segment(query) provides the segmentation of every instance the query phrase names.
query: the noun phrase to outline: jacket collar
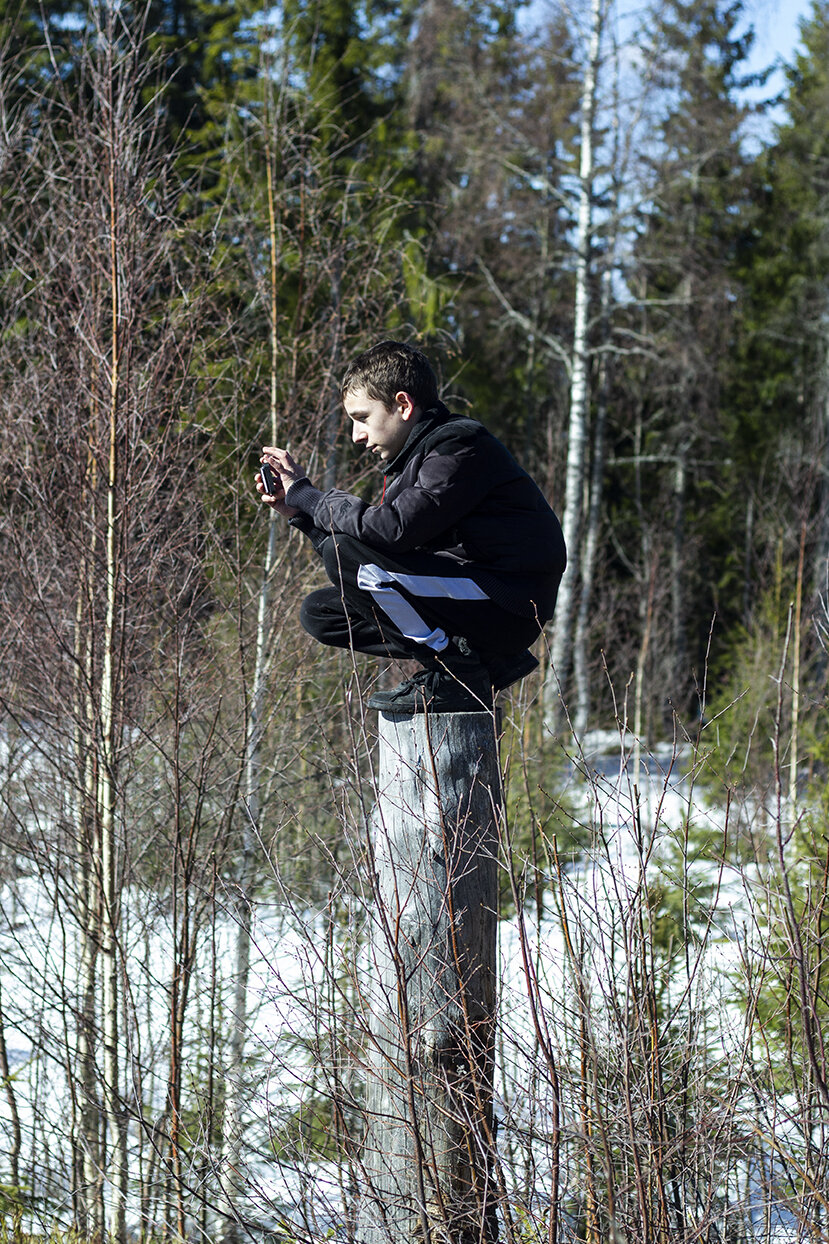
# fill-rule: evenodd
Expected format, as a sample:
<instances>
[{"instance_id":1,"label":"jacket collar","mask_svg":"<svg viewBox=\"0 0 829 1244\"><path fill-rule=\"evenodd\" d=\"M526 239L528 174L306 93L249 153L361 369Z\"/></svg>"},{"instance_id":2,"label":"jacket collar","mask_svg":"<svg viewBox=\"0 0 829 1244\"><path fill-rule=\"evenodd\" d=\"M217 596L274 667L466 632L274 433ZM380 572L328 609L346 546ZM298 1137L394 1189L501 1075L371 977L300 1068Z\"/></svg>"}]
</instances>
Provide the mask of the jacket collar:
<instances>
[{"instance_id":1,"label":"jacket collar","mask_svg":"<svg viewBox=\"0 0 829 1244\"><path fill-rule=\"evenodd\" d=\"M381 468L387 476L398 475L403 469L411 454L418 444L434 429L452 418L451 412L442 402L438 402L435 406L424 412L418 419L412 428L402 448L393 460L381 464Z\"/></svg>"}]
</instances>

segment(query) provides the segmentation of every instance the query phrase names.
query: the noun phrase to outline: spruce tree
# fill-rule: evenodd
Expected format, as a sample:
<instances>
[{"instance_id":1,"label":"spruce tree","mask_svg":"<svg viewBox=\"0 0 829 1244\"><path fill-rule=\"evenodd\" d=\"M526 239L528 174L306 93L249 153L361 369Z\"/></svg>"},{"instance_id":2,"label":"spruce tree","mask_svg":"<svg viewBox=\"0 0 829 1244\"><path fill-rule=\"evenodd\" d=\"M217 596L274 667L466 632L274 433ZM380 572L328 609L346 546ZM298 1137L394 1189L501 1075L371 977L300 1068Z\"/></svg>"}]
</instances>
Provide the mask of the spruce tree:
<instances>
[{"instance_id":1,"label":"spruce tree","mask_svg":"<svg viewBox=\"0 0 829 1244\"><path fill-rule=\"evenodd\" d=\"M629 424L618 447L630 462L620 483L627 493L643 500L629 532L630 554L641 561L637 587L643 627L646 608L652 608L662 666L653 671L670 707L687 712L695 681L703 678L708 635L716 602L716 571L703 553L710 500L724 486L730 450L722 415L722 384L733 333L734 304L740 290L734 267L736 252L752 214L740 134L744 113L738 94L747 79L741 73L752 35L736 33L743 6L712 0L699 4L673 0L663 8L654 34L664 111L657 127L658 144L651 154L648 205L642 213L631 276L630 328L648 343L650 358L645 369L633 368ZM655 574L655 593L646 606L647 582Z\"/></svg>"},{"instance_id":2,"label":"spruce tree","mask_svg":"<svg viewBox=\"0 0 829 1244\"><path fill-rule=\"evenodd\" d=\"M760 156L755 173L756 226L744 240L738 256L745 293L741 302L736 354L729 394L746 467L757 477L777 481L772 491L784 510L773 524L785 528L788 559L794 560L801 521L809 526L809 579L813 594L826 590L826 562L829 555L829 499L826 482L826 447L829 434L829 303L826 291L829 257L829 5L817 2L801 27L802 46L786 71L785 118L777 127L772 145ZM749 550L752 561L768 561L767 551L759 547Z\"/></svg>"},{"instance_id":3,"label":"spruce tree","mask_svg":"<svg viewBox=\"0 0 829 1244\"><path fill-rule=\"evenodd\" d=\"M740 701L723 719L720 730L724 748L762 722L753 751L751 777L768 780L775 766L770 744L777 691L759 671L783 668L785 728L795 735L788 760L792 787L797 786L798 746L815 754L814 725L822 700L827 657L819 639L825 607L829 550L829 495L827 488L829 429L829 351L826 284L829 271L829 86L829 6L817 3L801 28L802 46L786 71L787 89L781 105L785 114L751 172L754 218L739 240L735 266L742 294L733 311L733 335L722 399L733 474L713 507L709 546L717 570L726 639L718 662L722 683L715 709ZM730 542L716 538L717 525Z\"/></svg>"}]
</instances>

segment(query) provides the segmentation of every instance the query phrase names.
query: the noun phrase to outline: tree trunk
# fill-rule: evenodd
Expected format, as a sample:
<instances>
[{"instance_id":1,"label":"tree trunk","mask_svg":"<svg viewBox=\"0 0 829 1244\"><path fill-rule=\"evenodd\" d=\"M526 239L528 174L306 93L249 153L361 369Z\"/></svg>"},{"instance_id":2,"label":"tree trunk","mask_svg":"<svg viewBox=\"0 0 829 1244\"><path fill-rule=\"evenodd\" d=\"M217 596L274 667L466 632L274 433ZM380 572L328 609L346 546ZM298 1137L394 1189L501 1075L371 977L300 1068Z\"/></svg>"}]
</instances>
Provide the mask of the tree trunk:
<instances>
[{"instance_id":1,"label":"tree trunk","mask_svg":"<svg viewBox=\"0 0 829 1244\"><path fill-rule=\"evenodd\" d=\"M327 405L325 420L326 428L324 448L325 455L324 488L330 489L335 487L338 474L338 438L342 417L342 406L337 378L340 365L341 340L342 336L341 257L335 256L332 263L330 302L331 313L330 344L330 363L328 380L325 386L325 398Z\"/></svg>"},{"instance_id":2,"label":"tree trunk","mask_svg":"<svg viewBox=\"0 0 829 1244\"><path fill-rule=\"evenodd\" d=\"M20 1194L20 1173L19 1166L22 1143L21 1124L14 1083L10 1068L5 1037L6 1022L3 1008L2 993L0 990L0 1073L2 1077L9 1117L9 1177L13 1198Z\"/></svg>"},{"instance_id":3,"label":"tree trunk","mask_svg":"<svg viewBox=\"0 0 829 1244\"><path fill-rule=\"evenodd\" d=\"M278 515L269 509L267 546L259 585L253 678L250 690L244 764L247 811L239 833L239 862L236 880L235 923L235 966L231 1007L231 1032L225 1080L226 1098L223 1135L227 1168L231 1172L224 1186L222 1210L225 1218L221 1244L236 1244L241 1237L238 1202L244 1198L244 1185L236 1173L241 1169L245 1110L248 1087L245 1080L245 1053L248 1031L248 993L251 959L252 911L256 878L256 839L261 811L260 784L268 673L271 659L272 579L278 551ZM276 445L278 432L277 412L279 347L278 332L277 225L275 195L275 165L270 100L266 90L265 140L268 198L268 222L270 249L269 293L270 297L270 445Z\"/></svg>"},{"instance_id":4,"label":"tree trunk","mask_svg":"<svg viewBox=\"0 0 829 1244\"><path fill-rule=\"evenodd\" d=\"M367 1117L363 1160L366 1185L360 1204L358 1237L362 1244L396 1244L416 1238L462 1244L495 1240L497 1233L492 1167L492 1100L494 1040L498 822L501 782L493 717L483 713L380 717L379 795L370 832L376 905L371 946L373 980L366 985L371 1008L367 1082Z\"/></svg>"},{"instance_id":5,"label":"tree trunk","mask_svg":"<svg viewBox=\"0 0 829 1244\"><path fill-rule=\"evenodd\" d=\"M111 308L111 331L109 447L105 549L106 603L100 695L100 727L101 749L98 774L98 812L100 820L102 905L103 909L101 955L104 1103L107 1132L107 1233L118 1244L125 1244L127 1177L126 1124L120 1087L119 1049L122 1029L119 1002L119 966L120 884L118 864L116 771L117 765L116 682L117 651L116 614L119 603L121 512L117 504L121 323L120 300L120 225L116 184L116 145L114 107L109 101L110 138L109 195Z\"/></svg>"},{"instance_id":6,"label":"tree trunk","mask_svg":"<svg viewBox=\"0 0 829 1244\"><path fill-rule=\"evenodd\" d=\"M551 646L551 666L544 688L545 719L557 730L562 721L562 700L565 705L572 657L573 636L581 570L581 540L588 433L589 393L588 377L589 353L590 256L593 232L594 130L598 70L605 5L603 0L592 0L589 49L582 92L579 197L576 246L575 311L568 433L568 445L562 525L567 550L568 564L560 586Z\"/></svg>"},{"instance_id":7,"label":"tree trunk","mask_svg":"<svg viewBox=\"0 0 829 1244\"><path fill-rule=\"evenodd\" d=\"M598 551L604 486L605 437L609 400L608 360L606 354L602 360L593 439L593 453L578 609L575 632L573 661L576 697L574 723L576 735L581 737L587 729L590 710L590 678L588 658L589 626L594 574ZM608 338L607 326L611 296L611 272L609 268L603 275L602 290L602 308L603 338Z\"/></svg>"},{"instance_id":8,"label":"tree trunk","mask_svg":"<svg viewBox=\"0 0 829 1244\"><path fill-rule=\"evenodd\" d=\"M79 906L78 929L79 972L77 1002L77 1070L80 1102L78 1114L75 1204L75 1221L82 1234L94 1239L103 1233L101 1137L100 1132L102 1109L96 1064L97 1030L97 975L101 936L101 906L99 818L97 808L97 768L94 750L95 729L93 628L86 613L87 602L92 598L91 576L95 558L95 535L88 556L81 561L76 607L75 643L76 677L74 742L76 767L75 830L79 846L76 879ZM91 447L88 458L90 488L84 492L83 510L90 515L93 533L95 529L95 462Z\"/></svg>"},{"instance_id":9,"label":"tree trunk","mask_svg":"<svg viewBox=\"0 0 829 1244\"><path fill-rule=\"evenodd\" d=\"M812 593L815 598L829 598L829 333L824 340L823 383L819 401L818 422L818 456L819 470L817 494L818 509L812 582Z\"/></svg>"},{"instance_id":10,"label":"tree trunk","mask_svg":"<svg viewBox=\"0 0 829 1244\"><path fill-rule=\"evenodd\" d=\"M687 616L685 551L686 523L688 444L684 439L678 449L675 464L673 497L674 517L671 551L671 623L673 656L672 687L675 709L685 711L689 681L689 669L686 620Z\"/></svg>"}]
</instances>

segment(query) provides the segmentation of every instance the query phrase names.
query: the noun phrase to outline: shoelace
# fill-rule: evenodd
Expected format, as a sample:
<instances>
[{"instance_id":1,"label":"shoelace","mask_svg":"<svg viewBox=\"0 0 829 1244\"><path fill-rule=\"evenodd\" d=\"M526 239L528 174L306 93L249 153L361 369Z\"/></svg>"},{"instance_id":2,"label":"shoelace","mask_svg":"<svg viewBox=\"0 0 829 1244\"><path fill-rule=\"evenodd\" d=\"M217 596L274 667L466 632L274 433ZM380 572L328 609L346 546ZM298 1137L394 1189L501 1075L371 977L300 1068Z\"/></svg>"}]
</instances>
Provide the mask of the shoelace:
<instances>
[{"instance_id":1,"label":"shoelace","mask_svg":"<svg viewBox=\"0 0 829 1244\"><path fill-rule=\"evenodd\" d=\"M408 691L424 686L428 689L431 689L431 682L436 671L428 669L421 669L400 684L398 691L400 695L405 695Z\"/></svg>"}]
</instances>

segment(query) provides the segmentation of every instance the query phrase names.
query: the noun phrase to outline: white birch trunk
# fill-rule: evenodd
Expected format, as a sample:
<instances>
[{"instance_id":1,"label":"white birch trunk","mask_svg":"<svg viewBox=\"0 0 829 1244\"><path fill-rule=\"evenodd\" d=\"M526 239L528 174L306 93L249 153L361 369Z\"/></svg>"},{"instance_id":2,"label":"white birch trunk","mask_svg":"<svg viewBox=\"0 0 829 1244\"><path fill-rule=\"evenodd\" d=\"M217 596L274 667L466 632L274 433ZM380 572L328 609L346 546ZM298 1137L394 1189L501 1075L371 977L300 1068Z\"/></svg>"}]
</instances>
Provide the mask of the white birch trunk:
<instances>
[{"instance_id":1,"label":"white birch trunk","mask_svg":"<svg viewBox=\"0 0 829 1244\"><path fill-rule=\"evenodd\" d=\"M590 611L593 597L595 568L598 549L603 497L605 457L605 431L607 422L610 380L610 357L604 352L601 362L595 424L593 434L593 449L578 610L574 643L574 671L576 695L574 722L576 736L582 736L588 727L591 705L589 654ZM614 45L614 102L612 118L614 175L612 203L614 223L607 250L606 264L601 281L601 343L609 345L611 330L612 284L618 245L620 213L619 173L620 147L619 50Z\"/></svg>"},{"instance_id":2,"label":"white birch trunk","mask_svg":"<svg viewBox=\"0 0 829 1244\"><path fill-rule=\"evenodd\" d=\"M328 407L326 415L326 422L324 488L330 489L335 487L338 471L337 441L342 412L339 390L336 378L339 367L342 330L341 299L341 264L339 258L335 257L332 271L330 305L331 309L331 342L329 350L329 381L326 386Z\"/></svg>"},{"instance_id":3,"label":"white birch trunk","mask_svg":"<svg viewBox=\"0 0 829 1244\"><path fill-rule=\"evenodd\" d=\"M571 666L574 628L582 559L581 539L588 437L589 393L588 373L589 359L588 331L590 304L589 281L593 226L594 132L598 70L606 0L592 0L588 54L581 101L581 132L576 252L575 315L571 374L567 456L562 526L567 549L568 563L559 592L551 646L551 665L544 684L545 719L552 729L559 729L562 723Z\"/></svg>"},{"instance_id":4,"label":"white birch trunk","mask_svg":"<svg viewBox=\"0 0 829 1244\"><path fill-rule=\"evenodd\" d=\"M593 580L599 541L599 532L602 509L605 453L605 431L607 419L608 395L607 360L603 361L593 438L593 448L588 507L573 655L576 701L574 724L576 736L581 736L587 728L590 709L590 682L588 662L588 642L590 609L593 592ZM610 304L611 270L604 272L602 288L603 322L607 319Z\"/></svg>"},{"instance_id":5,"label":"white birch trunk","mask_svg":"<svg viewBox=\"0 0 829 1244\"><path fill-rule=\"evenodd\" d=\"M101 1113L95 1055L97 1023L96 982L101 930L101 889L98 867L99 851L96 780L93 745L96 708L92 699L93 675L92 634L83 609L89 594L89 567L94 561L94 534L93 545L81 569L76 611L75 652L77 671L75 749L78 783L75 804L75 819L78 848L77 874L79 951L77 1060L80 1085L80 1104L76 1144L81 1150L76 1166L75 1214L79 1229L92 1239L102 1235L100 1124ZM91 487L88 494L94 532L94 460L90 452Z\"/></svg>"},{"instance_id":6,"label":"white birch trunk","mask_svg":"<svg viewBox=\"0 0 829 1244\"><path fill-rule=\"evenodd\" d=\"M2 995L2 990L0 990L0 1068L9 1118L8 1156L10 1185L14 1196L20 1188L19 1164L22 1145L22 1136L21 1123L13 1077L11 1073L5 1036L6 1024Z\"/></svg>"},{"instance_id":7,"label":"white birch trunk","mask_svg":"<svg viewBox=\"0 0 829 1244\"><path fill-rule=\"evenodd\" d=\"M789 791L789 816L791 826L796 825L798 817L798 768L801 646L803 587L807 526L804 520L802 524L794 606L794 624L791 683L792 692Z\"/></svg>"},{"instance_id":8,"label":"white birch trunk","mask_svg":"<svg viewBox=\"0 0 829 1244\"><path fill-rule=\"evenodd\" d=\"M99 766L98 801L101 831L101 867L103 910L101 945L101 967L104 1099L107 1128L107 1229L110 1236L120 1244L126 1241L126 1135L120 1086L119 1038L120 1034L118 940L120 917L115 771L116 753L114 713L113 660L114 582L107 586L113 598L108 604L101 695L102 753ZM114 566L109 560L114 551L114 532L108 534L108 577L115 574Z\"/></svg>"},{"instance_id":9,"label":"white birch trunk","mask_svg":"<svg viewBox=\"0 0 829 1244\"><path fill-rule=\"evenodd\" d=\"M117 742L115 713L116 609L118 590L118 537L120 518L116 501L118 477L117 434L119 383L119 291L118 222L115 181L115 136L111 132L109 183L110 201L111 356L110 377L109 452L105 546L106 578L106 603L100 696L101 751L98 775L98 808L101 840L102 916L101 963L104 1099L107 1134L107 1233L118 1244L126 1244L126 1203L127 1183L126 1128L120 1084L120 1060L119 1056L120 1020L118 977L120 905L116 803Z\"/></svg>"},{"instance_id":10,"label":"white birch trunk","mask_svg":"<svg viewBox=\"0 0 829 1244\"><path fill-rule=\"evenodd\" d=\"M235 907L235 961L231 1007L232 1027L227 1066L224 1138L225 1148L225 1169L233 1173L224 1181L224 1218L223 1244L234 1244L241 1237L238 1224L237 1201L244 1191L244 1185L236 1183L241 1166L245 1100L244 1061L248 1022L248 991L251 949L251 918L254 886L253 859L255 848L254 826L258 826L261 808L259 794L261 766L261 748L269 651L271 575L276 558L278 516L270 511L267 549L259 591L254 672L251 694L245 760L245 785L248 818L240 831L241 856L237 886L238 898Z\"/></svg>"},{"instance_id":11,"label":"white birch trunk","mask_svg":"<svg viewBox=\"0 0 829 1244\"><path fill-rule=\"evenodd\" d=\"M251 690L245 752L245 791L248 814L241 830L241 860L237 887L235 963L232 1004L232 1027L227 1070L224 1138L226 1171L237 1172L241 1169L245 1093L244 1060L248 1021L248 989L251 955L251 922L254 880L252 873L256 845L254 827L258 826L261 808L260 799L261 753L270 652L271 581L277 555L277 514L269 509L268 539L259 590L253 678ZM277 374L278 352L277 319L277 239L273 168L268 114L266 118L266 141L269 229L271 246L270 269L271 369L270 383L270 444L277 444ZM222 1211L225 1216L222 1244L234 1244L240 1237L236 1204L244 1189L234 1183L237 1177L234 1173L225 1180Z\"/></svg>"},{"instance_id":12,"label":"white birch trunk","mask_svg":"<svg viewBox=\"0 0 829 1244\"><path fill-rule=\"evenodd\" d=\"M683 439L677 453L674 469L674 487L673 491L674 513L673 534L671 548L671 596L673 665L671 682L673 691L677 698L675 709L682 711L685 707L685 690L688 684L688 668L685 575L685 550L688 442Z\"/></svg>"}]
</instances>

